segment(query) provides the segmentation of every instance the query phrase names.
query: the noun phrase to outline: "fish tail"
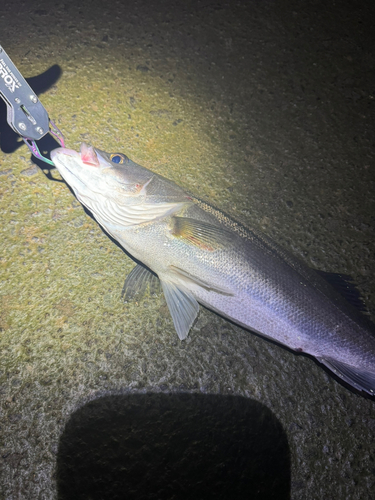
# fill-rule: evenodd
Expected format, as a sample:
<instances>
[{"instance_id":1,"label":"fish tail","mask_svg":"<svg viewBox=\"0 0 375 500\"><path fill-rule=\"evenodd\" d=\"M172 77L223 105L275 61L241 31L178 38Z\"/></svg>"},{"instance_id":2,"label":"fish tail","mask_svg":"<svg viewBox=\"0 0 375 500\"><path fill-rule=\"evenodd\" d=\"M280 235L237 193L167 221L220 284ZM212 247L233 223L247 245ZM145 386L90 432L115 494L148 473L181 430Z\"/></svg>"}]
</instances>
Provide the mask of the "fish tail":
<instances>
[{"instance_id":1,"label":"fish tail","mask_svg":"<svg viewBox=\"0 0 375 500\"><path fill-rule=\"evenodd\" d=\"M332 358L317 358L319 362L320 362L330 369L330 370L346 382L357 389L364 391L373 396L375 395L375 373L356 367L347 364L336 360Z\"/></svg>"}]
</instances>

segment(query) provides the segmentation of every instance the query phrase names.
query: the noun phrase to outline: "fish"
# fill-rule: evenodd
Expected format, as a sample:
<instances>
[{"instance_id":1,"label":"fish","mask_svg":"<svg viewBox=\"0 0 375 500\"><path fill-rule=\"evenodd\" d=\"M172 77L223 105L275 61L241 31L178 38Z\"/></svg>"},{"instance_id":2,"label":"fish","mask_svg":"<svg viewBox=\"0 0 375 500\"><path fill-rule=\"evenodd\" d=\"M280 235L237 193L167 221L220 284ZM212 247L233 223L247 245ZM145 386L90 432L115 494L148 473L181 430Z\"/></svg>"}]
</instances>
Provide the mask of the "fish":
<instances>
[{"instance_id":1,"label":"fish","mask_svg":"<svg viewBox=\"0 0 375 500\"><path fill-rule=\"evenodd\" d=\"M375 387L375 325L324 277L280 246L266 235L237 221L209 203L198 198L172 181L134 162L122 153L108 153L83 143L78 151L66 148L57 148L50 153L52 161L81 204L88 209L108 234L117 241L137 263L125 280L124 295L129 299L159 279L177 334L181 340L185 340L197 317L200 304L238 325L298 353L310 355L355 389L374 395ZM355 297L355 288L349 284L347 277L335 277L347 294Z\"/></svg>"}]
</instances>

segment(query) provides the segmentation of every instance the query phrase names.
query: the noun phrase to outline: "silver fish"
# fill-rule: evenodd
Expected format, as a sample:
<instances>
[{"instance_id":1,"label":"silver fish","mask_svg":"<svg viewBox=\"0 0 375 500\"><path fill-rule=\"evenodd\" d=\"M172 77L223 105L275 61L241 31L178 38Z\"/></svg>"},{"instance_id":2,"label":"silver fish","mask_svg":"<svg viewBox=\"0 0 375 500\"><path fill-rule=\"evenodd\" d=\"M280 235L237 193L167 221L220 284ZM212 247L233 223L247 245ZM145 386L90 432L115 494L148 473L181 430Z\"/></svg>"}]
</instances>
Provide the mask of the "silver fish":
<instances>
[{"instance_id":1,"label":"silver fish","mask_svg":"<svg viewBox=\"0 0 375 500\"><path fill-rule=\"evenodd\" d=\"M51 154L53 162L80 202L92 212L99 224L139 262L124 283L129 297L156 275L159 279L179 338L185 339L198 314L199 303L240 325L298 352L310 354L349 384L372 395L375 390L375 338L373 325L317 273L292 256L267 237L238 223L216 208L188 193L171 181L133 162L122 153L109 154L82 143L80 152L64 148L55 149Z\"/></svg>"}]
</instances>

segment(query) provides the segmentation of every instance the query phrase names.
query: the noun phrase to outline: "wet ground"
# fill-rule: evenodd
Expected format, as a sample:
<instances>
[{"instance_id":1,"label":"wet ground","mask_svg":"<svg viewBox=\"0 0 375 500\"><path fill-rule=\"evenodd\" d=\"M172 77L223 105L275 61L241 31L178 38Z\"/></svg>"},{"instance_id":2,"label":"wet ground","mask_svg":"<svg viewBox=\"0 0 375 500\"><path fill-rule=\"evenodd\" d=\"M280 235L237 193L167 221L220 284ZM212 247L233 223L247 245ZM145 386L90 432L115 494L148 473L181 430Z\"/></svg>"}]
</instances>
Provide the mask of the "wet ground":
<instances>
[{"instance_id":1,"label":"wet ground","mask_svg":"<svg viewBox=\"0 0 375 500\"><path fill-rule=\"evenodd\" d=\"M1 405L0 444L0 499L199 498L214 498L375 499L375 402L341 384L309 358L291 352L235 326L203 308L187 341L179 342L162 296L150 297L138 303L123 304L120 295L125 277L134 264L83 210L57 172L31 160L29 152L6 127L4 105L1 116L0 193L1 230L0 249L0 383ZM374 201L374 3L305 1L193 2L25 2L5 1L0 14L1 44L33 87L73 149L84 141L106 151L121 151L139 163L171 179L244 222L261 229L315 268L352 275L371 310L375 312ZM55 147L46 140L41 148Z\"/></svg>"}]
</instances>

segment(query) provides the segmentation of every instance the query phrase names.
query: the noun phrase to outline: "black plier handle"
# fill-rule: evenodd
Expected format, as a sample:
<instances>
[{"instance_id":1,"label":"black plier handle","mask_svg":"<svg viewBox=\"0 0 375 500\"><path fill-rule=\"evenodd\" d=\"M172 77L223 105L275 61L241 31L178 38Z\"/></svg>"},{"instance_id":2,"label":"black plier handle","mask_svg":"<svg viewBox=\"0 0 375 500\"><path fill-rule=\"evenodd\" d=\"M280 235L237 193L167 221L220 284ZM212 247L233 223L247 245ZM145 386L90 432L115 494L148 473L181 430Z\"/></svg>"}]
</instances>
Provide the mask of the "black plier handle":
<instances>
[{"instance_id":1,"label":"black plier handle","mask_svg":"<svg viewBox=\"0 0 375 500\"><path fill-rule=\"evenodd\" d=\"M7 119L8 123L13 130L20 135L31 151L34 156L52 165L54 164L48 159L42 156L35 142L43 137L50 132L64 148L64 139L62 134L56 126L50 119L46 110L38 98L16 67L0 44L0 96L5 102L7 106Z\"/></svg>"}]
</instances>

